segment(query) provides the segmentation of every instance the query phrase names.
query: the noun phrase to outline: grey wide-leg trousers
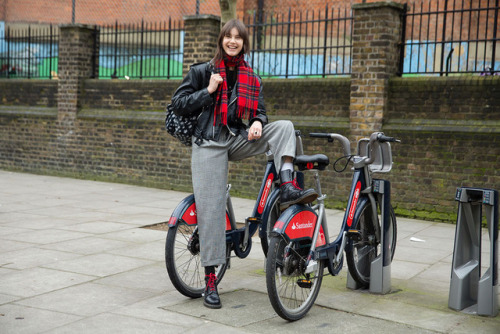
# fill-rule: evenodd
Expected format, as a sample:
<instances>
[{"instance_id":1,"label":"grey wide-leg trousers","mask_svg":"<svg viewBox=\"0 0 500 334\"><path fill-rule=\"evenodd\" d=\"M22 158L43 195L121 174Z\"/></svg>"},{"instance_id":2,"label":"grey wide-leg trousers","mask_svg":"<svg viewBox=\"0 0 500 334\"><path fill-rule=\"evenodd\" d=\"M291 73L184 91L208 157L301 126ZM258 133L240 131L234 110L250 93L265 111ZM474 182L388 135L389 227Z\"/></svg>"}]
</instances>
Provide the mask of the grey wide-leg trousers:
<instances>
[{"instance_id":1,"label":"grey wide-leg trousers","mask_svg":"<svg viewBox=\"0 0 500 334\"><path fill-rule=\"evenodd\" d=\"M223 130L219 142L204 140L200 146L193 144L192 149L192 176L200 238L201 256L201 266L211 266L226 263L225 213L226 209L226 187L228 180L228 161L235 161L271 151L274 156L276 168L279 172L283 156L295 157L296 141L293 123L289 121L275 121L264 126L261 138L252 143L241 136L231 136L227 130Z\"/></svg>"}]
</instances>

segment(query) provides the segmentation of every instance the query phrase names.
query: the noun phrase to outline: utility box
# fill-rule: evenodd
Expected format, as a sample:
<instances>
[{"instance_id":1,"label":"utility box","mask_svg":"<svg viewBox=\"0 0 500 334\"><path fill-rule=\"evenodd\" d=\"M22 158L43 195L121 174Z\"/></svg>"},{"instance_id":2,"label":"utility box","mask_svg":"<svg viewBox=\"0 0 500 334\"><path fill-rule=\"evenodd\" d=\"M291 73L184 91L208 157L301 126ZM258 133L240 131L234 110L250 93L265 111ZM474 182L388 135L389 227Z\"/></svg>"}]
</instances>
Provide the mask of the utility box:
<instances>
[{"instance_id":1,"label":"utility box","mask_svg":"<svg viewBox=\"0 0 500 334\"><path fill-rule=\"evenodd\" d=\"M497 190L461 187L457 189L455 200L459 202L450 284L449 301L449 308L470 313L486 316L496 316L498 312L498 263L497 259L498 245L498 194ZM488 268L481 274L481 250L482 232L481 223L484 217L486 220L490 243Z\"/></svg>"}]
</instances>

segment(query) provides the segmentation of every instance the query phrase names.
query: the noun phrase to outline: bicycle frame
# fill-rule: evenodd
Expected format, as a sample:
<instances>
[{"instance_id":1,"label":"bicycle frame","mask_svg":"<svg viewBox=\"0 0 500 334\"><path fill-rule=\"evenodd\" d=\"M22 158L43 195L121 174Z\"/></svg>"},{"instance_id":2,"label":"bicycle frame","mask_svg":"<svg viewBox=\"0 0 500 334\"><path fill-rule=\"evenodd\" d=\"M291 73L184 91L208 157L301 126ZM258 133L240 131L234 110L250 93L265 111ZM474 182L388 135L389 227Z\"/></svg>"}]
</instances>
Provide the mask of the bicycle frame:
<instances>
[{"instance_id":1,"label":"bicycle frame","mask_svg":"<svg viewBox=\"0 0 500 334\"><path fill-rule=\"evenodd\" d=\"M245 251L241 251L240 247L232 247L236 255L243 258L248 254L250 249L246 249L250 242L250 238L256 233L257 229L260 229L259 235L261 238L267 229L266 222L272 208L272 204L279 194L279 188L276 184L280 181L276 170L273 157L269 156L259 193L251 216L246 219L244 228L238 228L236 224L236 220L230 194L231 185L227 185L226 196L226 242L235 245L242 245ZM174 210L168 222L169 228L181 223L189 225L197 225L196 205L194 195L192 194L182 200Z\"/></svg>"},{"instance_id":2,"label":"bicycle frame","mask_svg":"<svg viewBox=\"0 0 500 334\"><path fill-rule=\"evenodd\" d=\"M338 236L334 241L328 242L329 234L325 212L324 201L326 196L322 194L321 189L318 170L313 170L317 190L319 194L318 203L311 208L303 205L294 205L286 210L274 226L273 233L283 235L289 242L300 242L305 239L309 239L311 244L310 253L306 262L306 273L314 271L317 261L329 260L326 263L330 274L337 275L342 266L343 256L347 241L346 237L353 223L358 220L362 208L366 205L372 205L373 221L378 221L377 210L377 203L372 188L372 177L365 157L354 156L354 170L347 207ZM341 140L344 147L344 153L348 153L350 149L348 141ZM379 224L375 224L377 242L380 241L380 232ZM298 233L297 225L301 227Z\"/></svg>"}]
</instances>

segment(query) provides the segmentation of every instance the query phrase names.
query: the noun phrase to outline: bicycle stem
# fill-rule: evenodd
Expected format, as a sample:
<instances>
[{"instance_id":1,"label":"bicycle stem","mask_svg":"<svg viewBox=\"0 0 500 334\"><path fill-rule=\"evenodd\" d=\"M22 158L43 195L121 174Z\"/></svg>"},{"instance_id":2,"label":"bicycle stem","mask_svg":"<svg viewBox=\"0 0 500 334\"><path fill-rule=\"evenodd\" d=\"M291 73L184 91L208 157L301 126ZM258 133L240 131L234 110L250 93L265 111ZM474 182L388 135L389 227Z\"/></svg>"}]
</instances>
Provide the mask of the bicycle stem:
<instances>
[{"instance_id":1,"label":"bicycle stem","mask_svg":"<svg viewBox=\"0 0 500 334\"><path fill-rule=\"evenodd\" d=\"M325 215L324 200L326 196L322 194L320 184L318 171L314 171L314 177L316 184L317 191L319 195L318 200L317 198L319 208L318 210L319 214L317 220L314 231L310 251L306 261L306 273L313 272L316 268L318 262L312 258L314 254L321 226L323 226L323 231L326 241L329 241L328 228L326 222Z\"/></svg>"}]
</instances>

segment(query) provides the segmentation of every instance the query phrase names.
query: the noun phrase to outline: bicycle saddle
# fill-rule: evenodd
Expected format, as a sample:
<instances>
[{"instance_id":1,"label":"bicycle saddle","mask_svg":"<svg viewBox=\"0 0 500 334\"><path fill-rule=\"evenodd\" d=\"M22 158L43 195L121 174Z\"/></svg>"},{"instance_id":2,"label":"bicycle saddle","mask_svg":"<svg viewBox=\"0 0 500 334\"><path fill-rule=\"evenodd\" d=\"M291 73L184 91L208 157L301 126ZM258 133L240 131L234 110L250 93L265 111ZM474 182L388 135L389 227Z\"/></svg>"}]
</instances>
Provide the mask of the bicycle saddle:
<instances>
[{"instance_id":1,"label":"bicycle saddle","mask_svg":"<svg viewBox=\"0 0 500 334\"><path fill-rule=\"evenodd\" d=\"M322 154L316 154L312 155L300 155L296 156L293 163L297 166L300 171L313 169L320 170L324 170L329 164L329 159L326 155Z\"/></svg>"}]
</instances>

